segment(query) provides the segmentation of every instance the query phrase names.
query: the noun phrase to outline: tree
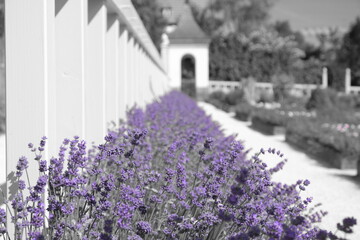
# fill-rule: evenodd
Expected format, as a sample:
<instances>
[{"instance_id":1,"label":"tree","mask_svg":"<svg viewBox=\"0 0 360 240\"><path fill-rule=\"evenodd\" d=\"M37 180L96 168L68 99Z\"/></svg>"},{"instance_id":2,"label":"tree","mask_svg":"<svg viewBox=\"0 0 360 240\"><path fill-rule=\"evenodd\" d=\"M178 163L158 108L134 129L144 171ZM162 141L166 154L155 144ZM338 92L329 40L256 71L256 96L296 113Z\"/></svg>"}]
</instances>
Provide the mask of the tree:
<instances>
[{"instance_id":1,"label":"tree","mask_svg":"<svg viewBox=\"0 0 360 240\"><path fill-rule=\"evenodd\" d=\"M161 13L161 10L159 6L156 1L150 0L131 0L143 23L149 34L151 38L158 50L159 52L160 48L161 40L161 36L163 32L166 25L166 21L163 17Z\"/></svg>"},{"instance_id":2,"label":"tree","mask_svg":"<svg viewBox=\"0 0 360 240\"><path fill-rule=\"evenodd\" d=\"M268 17L268 10L270 6L269 0L250 0L252 1L244 0L213 0L202 11L194 7L193 9L195 17L200 25L210 36L219 35L225 36L231 33L238 33L236 32L248 33L260 27Z\"/></svg>"},{"instance_id":3,"label":"tree","mask_svg":"<svg viewBox=\"0 0 360 240\"><path fill-rule=\"evenodd\" d=\"M239 33L233 33L226 36L214 36L210 46L210 77L213 79L219 79L231 81L239 81L243 78L253 77L258 81L265 82L269 82L272 76L276 74L283 73L289 74L293 68L294 64L299 60L300 56L296 43L291 37L281 37L275 32L264 29L258 31L254 31L247 36Z\"/></svg>"},{"instance_id":4,"label":"tree","mask_svg":"<svg viewBox=\"0 0 360 240\"><path fill-rule=\"evenodd\" d=\"M344 36L342 45L339 50L337 56L337 63L344 68L351 68L352 74L353 84L360 85L360 18L359 16L351 26L350 29Z\"/></svg>"}]
</instances>

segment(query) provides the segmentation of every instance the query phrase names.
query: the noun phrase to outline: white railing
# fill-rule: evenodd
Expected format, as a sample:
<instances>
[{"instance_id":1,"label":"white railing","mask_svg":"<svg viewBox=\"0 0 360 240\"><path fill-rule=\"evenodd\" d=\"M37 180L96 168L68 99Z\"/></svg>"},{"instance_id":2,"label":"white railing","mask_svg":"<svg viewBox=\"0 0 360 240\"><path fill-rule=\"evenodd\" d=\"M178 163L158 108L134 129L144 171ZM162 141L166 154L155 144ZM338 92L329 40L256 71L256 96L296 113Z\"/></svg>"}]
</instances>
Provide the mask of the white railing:
<instances>
[{"instance_id":1,"label":"white railing","mask_svg":"<svg viewBox=\"0 0 360 240\"><path fill-rule=\"evenodd\" d=\"M237 89L240 89L242 86L240 82L221 81L215 80L210 80L210 87L209 91L210 93L216 91L222 91L226 93L233 91ZM292 94L296 96L310 96L312 90L317 88L318 86L319 85L311 84L294 84L291 90L291 94ZM254 86L256 91L265 91L267 92L272 93L273 89L273 84L268 82L255 82L255 86Z\"/></svg>"},{"instance_id":2,"label":"white railing","mask_svg":"<svg viewBox=\"0 0 360 240\"><path fill-rule=\"evenodd\" d=\"M230 92L240 88L241 86L240 82L228 81L214 80L210 80L209 83L209 91L210 93L216 91L222 91L226 93Z\"/></svg>"},{"instance_id":3,"label":"white railing","mask_svg":"<svg viewBox=\"0 0 360 240\"><path fill-rule=\"evenodd\" d=\"M168 77L162 66L160 57L130 0L5 0L6 46L6 94L7 120L6 143L7 157L6 162L0 162L0 168L7 168L6 176L1 176L0 183L5 182L8 175L16 169L17 159L21 156L31 156L26 146L30 142L37 143L44 134L48 137L48 147L44 158L48 159L55 154L64 138L76 135L89 141L89 144L102 142L109 122L124 118L126 109L134 105L143 106L169 90ZM30 161L29 173L38 173L36 161ZM38 174L31 174L30 180L33 184Z\"/></svg>"},{"instance_id":4,"label":"white railing","mask_svg":"<svg viewBox=\"0 0 360 240\"><path fill-rule=\"evenodd\" d=\"M328 86L328 77L327 68L323 68L322 71L322 83L320 86L315 84L294 84L291 89L291 94L295 96L300 96L298 97L304 96L309 97L311 93L312 90L318 88L316 87L327 88ZM242 88L242 86L241 81L237 82L232 81L210 80L209 85L209 91L210 93L216 91L222 91L226 93ZM273 84L269 82L255 82L254 85L255 91L265 91L269 93L273 93Z\"/></svg>"}]
</instances>

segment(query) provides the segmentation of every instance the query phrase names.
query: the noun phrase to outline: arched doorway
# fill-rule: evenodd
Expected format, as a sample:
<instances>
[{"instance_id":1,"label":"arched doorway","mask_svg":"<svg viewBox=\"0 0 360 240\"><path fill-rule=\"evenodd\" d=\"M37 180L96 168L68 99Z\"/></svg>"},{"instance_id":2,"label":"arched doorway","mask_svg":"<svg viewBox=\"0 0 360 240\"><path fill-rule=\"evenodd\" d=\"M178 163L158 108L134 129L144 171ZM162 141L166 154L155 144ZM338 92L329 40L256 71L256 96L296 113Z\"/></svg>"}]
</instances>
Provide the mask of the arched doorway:
<instances>
[{"instance_id":1,"label":"arched doorway","mask_svg":"<svg viewBox=\"0 0 360 240\"><path fill-rule=\"evenodd\" d=\"M191 97L196 98L196 83L195 62L195 58L191 55L188 54L184 56L183 57L181 61L181 91Z\"/></svg>"}]
</instances>

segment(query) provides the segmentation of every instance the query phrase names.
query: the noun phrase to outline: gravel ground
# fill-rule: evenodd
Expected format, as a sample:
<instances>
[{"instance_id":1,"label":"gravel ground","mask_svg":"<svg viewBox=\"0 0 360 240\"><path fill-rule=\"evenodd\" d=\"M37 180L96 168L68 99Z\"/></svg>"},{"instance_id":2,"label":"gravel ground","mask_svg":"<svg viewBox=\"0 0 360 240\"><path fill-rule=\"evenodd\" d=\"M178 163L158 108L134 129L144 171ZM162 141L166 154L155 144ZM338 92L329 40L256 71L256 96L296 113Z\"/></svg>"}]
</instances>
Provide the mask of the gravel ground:
<instances>
[{"instance_id":1,"label":"gravel ground","mask_svg":"<svg viewBox=\"0 0 360 240\"><path fill-rule=\"evenodd\" d=\"M329 213L323 220L320 227L330 230L336 230L336 223L340 221L345 217L352 216L358 219L358 224L354 229L356 233L348 235L348 239L355 240L360 240L360 179L355 180L356 170L340 170L324 166L318 163L315 158L306 154L294 147L286 143L284 136L270 136L264 135L256 131L249 127L250 123L242 122L235 119L229 114L217 109L211 105L206 103L200 102L198 105L205 110L207 114L211 115L213 120L219 122L223 129L225 134L238 134L238 139L244 141L245 147L253 152L258 151L262 146L265 150L270 147L278 149L285 154L289 161L285 166L283 170L274 175L274 180L290 184L295 182L299 179L308 179L312 182L304 193L303 191L303 197L311 196L315 199L313 203L322 203L319 209L328 211ZM273 157L269 157L267 162L270 166L276 163L277 159Z\"/></svg>"}]
</instances>

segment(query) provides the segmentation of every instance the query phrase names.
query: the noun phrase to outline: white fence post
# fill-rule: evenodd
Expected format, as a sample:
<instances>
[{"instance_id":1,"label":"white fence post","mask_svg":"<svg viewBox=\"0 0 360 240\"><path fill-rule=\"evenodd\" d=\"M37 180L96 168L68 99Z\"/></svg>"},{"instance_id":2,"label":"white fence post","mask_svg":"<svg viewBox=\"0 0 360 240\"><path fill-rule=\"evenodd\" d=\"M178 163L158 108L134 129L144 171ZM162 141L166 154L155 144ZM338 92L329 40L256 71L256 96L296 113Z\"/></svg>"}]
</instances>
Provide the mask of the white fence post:
<instances>
[{"instance_id":1,"label":"white fence post","mask_svg":"<svg viewBox=\"0 0 360 240\"><path fill-rule=\"evenodd\" d=\"M127 90L128 88L128 76L129 78L128 69L129 64L128 59L128 31L124 25L120 23L119 44L119 64L118 62L119 73L118 82L119 82L118 86L119 90L119 117L124 119L125 115L126 108L127 102L127 98L128 100L127 94L129 94Z\"/></svg>"},{"instance_id":2,"label":"white fence post","mask_svg":"<svg viewBox=\"0 0 360 240\"><path fill-rule=\"evenodd\" d=\"M87 20L87 0L56 0L55 15L56 15L55 24L56 75L56 93L54 96L56 103L56 119L55 128L57 133L56 146L60 144L64 138L70 138L77 135L85 139L85 48L85 39Z\"/></svg>"},{"instance_id":3,"label":"white fence post","mask_svg":"<svg viewBox=\"0 0 360 240\"><path fill-rule=\"evenodd\" d=\"M126 101L127 108L129 108L133 106L134 100L133 95L134 75L134 52L135 44L133 36L132 37L129 33L128 44L127 42L128 54L128 72L127 85L127 103Z\"/></svg>"},{"instance_id":4,"label":"white fence post","mask_svg":"<svg viewBox=\"0 0 360 240\"><path fill-rule=\"evenodd\" d=\"M116 15L110 13L107 18L108 22L107 22L106 45L106 123L108 124L112 121L116 121L116 125L118 123L119 115L119 79L118 68L119 70L119 52L118 48L119 46L118 42L119 38L119 22Z\"/></svg>"},{"instance_id":5,"label":"white fence post","mask_svg":"<svg viewBox=\"0 0 360 240\"><path fill-rule=\"evenodd\" d=\"M351 92L351 70L348 68L346 68L345 75L345 93L348 94Z\"/></svg>"},{"instance_id":6,"label":"white fence post","mask_svg":"<svg viewBox=\"0 0 360 240\"><path fill-rule=\"evenodd\" d=\"M140 63L141 69L140 73L141 73L140 83L141 101L141 106L145 106L145 95L147 79L146 78L146 73L145 52L143 48L141 48L141 53L140 58L141 56Z\"/></svg>"},{"instance_id":7,"label":"white fence post","mask_svg":"<svg viewBox=\"0 0 360 240\"><path fill-rule=\"evenodd\" d=\"M38 166L37 162L33 160L33 154L28 152L27 143L32 142L38 144L42 136L49 134L48 129L50 111L53 102L49 100L49 89L53 89L55 76L54 69L53 33L54 21L54 1L48 0L26 1L28 0L5 0L5 7L6 64L6 115L7 119L6 140L6 172L7 180L6 193L7 197L12 198L17 191L17 186L11 181L15 179L14 171L16 170L17 161L20 156L29 156L29 163L30 183L35 185L38 175ZM14 230L9 211L8 214L8 230L11 234ZM4 167L5 163L0 163L0 167ZM42 157L47 158L46 152Z\"/></svg>"},{"instance_id":8,"label":"white fence post","mask_svg":"<svg viewBox=\"0 0 360 240\"><path fill-rule=\"evenodd\" d=\"M95 0L88 0L88 18L86 32L86 49L85 60L86 64L85 85L85 117L86 121L85 128L88 141L94 142L98 144L102 142L104 137L106 124L105 123L105 42L106 28L107 14L105 5L103 1Z\"/></svg>"},{"instance_id":9,"label":"white fence post","mask_svg":"<svg viewBox=\"0 0 360 240\"><path fill-rule=\"evenodd\" d=\"M136 43L134 47L134 70L133 68L134 73L133 90L132 95L133 93L134 99L134 101L138 107L139 105L139 86L138 81L139 83L139 71L141 71L139 59L139 45L136 41Z\"/></svg>"}]
</instances>

